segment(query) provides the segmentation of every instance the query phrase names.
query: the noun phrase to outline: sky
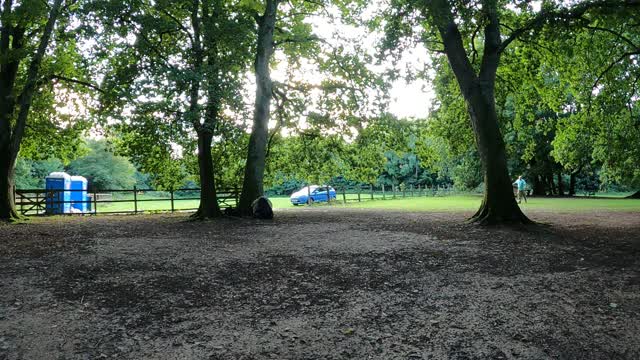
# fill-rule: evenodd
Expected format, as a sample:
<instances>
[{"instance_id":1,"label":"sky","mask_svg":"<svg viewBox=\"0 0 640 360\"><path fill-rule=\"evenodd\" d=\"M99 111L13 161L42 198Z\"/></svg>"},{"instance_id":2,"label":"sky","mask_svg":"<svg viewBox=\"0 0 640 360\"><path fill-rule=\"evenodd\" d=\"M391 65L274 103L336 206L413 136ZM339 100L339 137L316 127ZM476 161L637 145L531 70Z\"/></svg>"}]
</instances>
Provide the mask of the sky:
<instances>
[{"instance_id":1,"label":"sky","mask_svg":"<svg viewBox=\"0 0 640 360\"><path fill-rule=\"evenodd\" d=\"M413 79L408 83L404 78L409 68L413 71L420 71L430 64L428 51L419 43L416 48L405 51L395 66L400 76L398 80L393 81L389 93L390 99L388 111L400 118L426 118L429 113L429 107L435 95L430 82L422 79ZM376 46L381 42L383 34L369 32L366 28L343 24L337 15L334 20L330 20L325 16L310 17L309 21L313 27L313 32L325 41L335 45L343 45L348 50L353 50L355 45L362 45L369 55L378 56ZM376 73L381 73L393 67L391 59L387 59L376 65L372 65L368 68ZM304 80L318 83L322 80L321 76L314 72L313 68L307 68L304 73ZM277 81L285 81L285 70L282 68L273 70L272 77Z\"/></svg>"}]
</instances>

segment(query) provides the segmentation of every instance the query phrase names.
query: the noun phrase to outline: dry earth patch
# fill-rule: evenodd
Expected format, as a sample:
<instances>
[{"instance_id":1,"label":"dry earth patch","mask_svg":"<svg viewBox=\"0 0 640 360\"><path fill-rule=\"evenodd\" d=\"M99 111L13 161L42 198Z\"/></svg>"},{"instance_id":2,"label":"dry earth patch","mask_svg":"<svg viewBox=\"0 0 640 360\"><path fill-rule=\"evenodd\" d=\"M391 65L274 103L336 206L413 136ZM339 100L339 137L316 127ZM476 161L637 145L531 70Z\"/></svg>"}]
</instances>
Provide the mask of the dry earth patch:
<instances>
[{"instance_id":1,"label":"dry earth patch","mask_svg":"<svg viewBox=\"0 0 640 360\"><path fill-rule=\"evenodd\" d=\"M463 223L467 213L415 213L323 208L280 211L273 222L231 218L206 222L189 222L184 215L127 216L39 219L25 225L0 226L0 359L85 359L106 358L129 359L346 359L640 359L640 217L637 213L529 214L550 225L533 228L480 228Z\"/></svg>"}]
</instances>

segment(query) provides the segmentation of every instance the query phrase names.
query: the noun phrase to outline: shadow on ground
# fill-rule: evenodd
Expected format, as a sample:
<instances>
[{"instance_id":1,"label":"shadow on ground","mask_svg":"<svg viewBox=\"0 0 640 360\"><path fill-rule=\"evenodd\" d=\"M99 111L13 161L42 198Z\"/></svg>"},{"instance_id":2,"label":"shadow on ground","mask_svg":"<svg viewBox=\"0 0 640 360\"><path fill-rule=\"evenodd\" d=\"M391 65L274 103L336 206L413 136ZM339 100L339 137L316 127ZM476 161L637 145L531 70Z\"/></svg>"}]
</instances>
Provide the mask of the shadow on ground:
<instances>
[{"instance_id":1,"label":"shadow on ground","mask_svg":"<svg viewBox=\"0 0 640 360\"><path fill-rule=\"evenodd\" d=\"M486 229L464 224L465 214L441 213L401 213L338 209L316 209L278 212L274 221L264 222L232 218L200 223L186 221L186 217L165 215L41 219L25 225L0 227L0 359L47 358L84 359L106 358L285 359L635 359L640 358L640 221L638 213L532 214L536 219L550 223L551 227Z\"/></svg>"}]
</instances>

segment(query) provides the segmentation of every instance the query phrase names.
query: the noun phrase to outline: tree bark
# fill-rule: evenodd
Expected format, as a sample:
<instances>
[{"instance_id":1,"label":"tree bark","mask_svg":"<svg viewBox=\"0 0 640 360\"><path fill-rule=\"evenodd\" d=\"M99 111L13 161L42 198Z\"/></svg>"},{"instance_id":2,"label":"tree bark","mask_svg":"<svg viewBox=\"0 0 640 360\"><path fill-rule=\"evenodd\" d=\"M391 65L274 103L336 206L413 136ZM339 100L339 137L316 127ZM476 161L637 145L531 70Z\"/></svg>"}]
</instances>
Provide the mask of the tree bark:
<instances>
[{"instance_id":1,"label":"tree bark","mask_svg":"<svg viewBox=\"0 0 640 360\"><path fill-rule=\"evenodd\" d=\"M12 161L13 155L7 152L0 152L0 219L5 220L11 220L19 218L19 215L16 210L13 191L14 191L15 158Z\"/></svg>"},{"instance_id":2,"label":"tree bark","mask_svg":"<svg viewBox=\"0 0 640 360\"><path fill-rule=\"evenodd\" d=\"M201 39L202 34L201 29L202 21L199 12L201 1L193 0L191 12L191 21L193 32L191 53L192 59L192 69L194 73L207 76L207 104L204 119L201 124L201 111L199 103L201 84L200 76L192 78L189 96L189 110L187 114L197 134L198 146L198 158L200 189L200 203L197 212L191 216L195 219L205 219L221 217L222 213L218 203L215 179L215 173L211 151L214 131L219 109L218 95L215 90L218 85L216 74L212 69L214 64L214 56L208 56L207 63L209 73L203 75L203 64L205 55ZM202 13L206 16L206 3Z\"/></svg>"},{"instance_id":3,"label":"tree bark","mask_svg":"<svg viewBox=\"0 0 640 360\"><path fill-rule=\"evenodd\" d=\"M560 196L564 196L564 185L562 177L562 172L558 172L557 176L558 182L558 195Z\"/></svg>"},{"instance_id":4,"label":"tree bark","mask_svg":"<svg viewBox=\"0 0 640 360\"><path fill-rule=\"evenodd\" d=\"M501 44L497 5L495 1L485 1L482 5L488 19L484 29L485 40L484 49L479 75L477 75L468 57L457 25L451 10L451 6L447 0L433 0L430 4L431 15L436 23L444 44L444 49L465 100L473 129L477 146L485 175L485 191L481 207L470 220L482 225L505 223L531 223L517 205L512 188L512 182L508 173L505 144L499 128L495 102L495 86L496 72L499 64Z\"/></svg>"},{"instance_id":5,"label":"tree bark","mask_svg":"<svg viewBox=\"0 0 640 360\"><path fill-rule=\"evenodd\" d=\"M256 56L254 66L256 81L256 96L252 129L249 141L247 159L244 176L242 190L238 206L239 213L246 216L252 215L252 202L264 193L263 181L266 162L266 155L268 136L268 123L270 116L270 106L272 98L272 82L270 76L269 64L274 48L273 36L277 14L278 0L267 0L264 14L257 19L258 25L258 36Z\"/></svg>"},{"instance_id":6,"label":"tree bark","mask_svg":"<svg viewBox=\"0 0 640 360\"><path fill-rule=\"evenodd\" d=\"M22 91L19 96L17 104L14 96L17 73L20 65L18 61L9 62L0 66L0 152L3 156L0 160L0 212L0 220L10 220L18 217L15 207L15 202L13 198L13 190L16 162L38 80L40 67L48 46L61 8L62 0L55 0L52 6L36 51L31 59ZM0 55L5 55L7 51L21 49L24 45L23 41L24 29L17 27L10 28L10 24L3 23L0 32ZM2 11L2 16L7 17L11 14L12 1L5 1ZM16 106L19 110L12 127L12 122Z\"/></svg>"},{"instance_id":7,"label":"tree bark","mask_svg":"<svg viewBox=\"0 0 640 360\"><path fill-rule=\"evenodd\" d=\"M200 204L198 210L192 217L202 219L221 217L222 215L217 199L216 187L214 173L213 161L211 151L213 133L207 129L201 129L198 133L198 161L199 165L200 193Z\"/></svg>"},{"instance_id":8,"label":"tree bark","mask_svg":"<svg viewBox=\"0 0 640 360\"><path fill-rule=\"evenodd\" d=\"M512 182L508 174L505 147L502 136L498 128L497 117L494 105L486 102L486 94L479 93L473 96L467 102L468 109L476 136L476 142L485 173L484 179L485 183L485 191L483 200L480 208L472 218L472 221L485 225L516 222L525 224L530 222L521 211L517 204L513 193Z\"/></svg>"},{"instance_id":9,"label":"tree bark","mask_svg":"<svg viewBox=\"0 0 640 360\"><path fill-rule=\"evenodd\" d=\"M576 192L577 172L572 172L570 176L569 189L568 195L571 196L575 196Z\"/></svg>"},{"instance_id":10,"label":"tree bark","mask_svg":"<svg viewBox=\"0 0 640 360\"><path fill-rule=\"evenodd\" d=\"M537 196L545 196L546 194L546 188L543 180L542 180L540 175L536 175L534 178L533 190L533 194Z\"/></svg>"},{"instance_id":11,"label":"tree bark","mask_svg":"<svg viewBox=\"0 0 640 360\"><path fill-rule=\"evenodd\" d=\"M557 194L557 189L553 178L553 174L551 171L546 177L549 188L549 195L552 196Z\"/></svg>"}]
</instances>

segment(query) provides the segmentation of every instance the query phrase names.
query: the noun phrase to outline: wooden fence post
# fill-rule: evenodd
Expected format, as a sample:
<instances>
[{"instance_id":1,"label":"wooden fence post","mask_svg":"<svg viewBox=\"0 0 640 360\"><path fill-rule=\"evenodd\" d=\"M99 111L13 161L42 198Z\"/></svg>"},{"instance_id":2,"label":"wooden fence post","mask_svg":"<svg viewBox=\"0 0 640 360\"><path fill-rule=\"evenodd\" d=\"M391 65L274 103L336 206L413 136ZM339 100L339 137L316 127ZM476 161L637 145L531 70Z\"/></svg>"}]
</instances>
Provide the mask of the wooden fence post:
<instances>
[{"instance_id":1,"label":"wooden fence post","mask_svg":"<svg viewBox=\"0 0 640 360\"><path fill-rule=\"evenodd\" d=\"M14 184L12 187L13 203L16 204L17 202L16 187ZM22 216L23 214L23 207L21 203L20 209L20 212ZM23 201L20 202L22 203Z\"/></svg>"},{"instance_id":2,"label":"wooden fence post","mask_svg":"<svg viewBox=\"0 0 640 360\"><path fill-rule=\"evenodd\" d=\"M94 211L94 215L97 214L97 195L95 187L94 186L93 193L93 199L94 205L93 209Z\"/></svg>"},{"instance_id":3,"label":"wooden fence post","mask_svg":"<svg viewBox=\"0 0 640 360\"><path fill-rule=\"evenodd\" d=\"M134 184L133 190L134 196L134 214L137 214L138 210L137 205L137 188Z\"/></svg>"},{"instance_id":4,"label":"wooden fence post","mask_svg":"<svg viewBox=\"0 0 640 360\"><path fill-rule=\"evenodd\" d=\"M171 187L170 192L171 208L171 209L172 214L175 210L174 205L174 191Z\"/></svg>"}]
</instances>

